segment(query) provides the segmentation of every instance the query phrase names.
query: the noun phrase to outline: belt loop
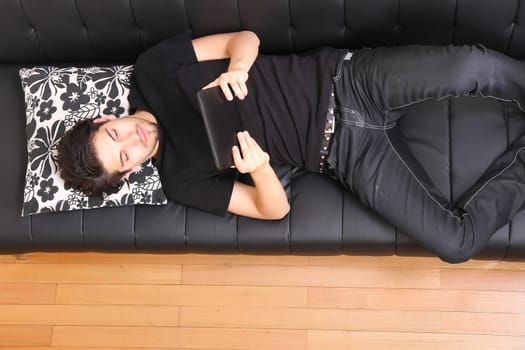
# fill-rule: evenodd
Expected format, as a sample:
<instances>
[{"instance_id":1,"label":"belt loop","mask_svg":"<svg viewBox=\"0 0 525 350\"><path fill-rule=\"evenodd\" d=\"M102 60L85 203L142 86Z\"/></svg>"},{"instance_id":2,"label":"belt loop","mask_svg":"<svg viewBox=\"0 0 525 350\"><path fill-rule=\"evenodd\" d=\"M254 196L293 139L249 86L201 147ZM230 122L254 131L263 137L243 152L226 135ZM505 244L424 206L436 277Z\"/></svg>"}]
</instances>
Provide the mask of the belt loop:
<instances>
[{"instance_id":1,"label":"belt loop","mask_svg":"<svg viewBox=\"0 0 525 350\"><path fill-rule=\"evenodd\" d=\"M347 61L351 59L353 54L353 52L348 51L345 55L343 59L345 61Z\"/></svg>"}]
</instances>

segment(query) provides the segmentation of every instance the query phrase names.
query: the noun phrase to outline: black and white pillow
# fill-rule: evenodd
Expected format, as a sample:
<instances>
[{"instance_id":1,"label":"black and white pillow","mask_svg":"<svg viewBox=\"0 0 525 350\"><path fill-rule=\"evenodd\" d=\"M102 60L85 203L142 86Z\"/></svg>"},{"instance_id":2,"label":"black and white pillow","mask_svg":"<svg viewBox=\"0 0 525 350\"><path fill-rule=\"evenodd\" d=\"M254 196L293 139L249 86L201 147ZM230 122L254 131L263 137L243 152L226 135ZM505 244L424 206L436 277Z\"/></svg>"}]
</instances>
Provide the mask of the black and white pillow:
<instances>
[{"instance_id":1,"label":"black and white pillow","mask_svg":"<svg viewBox=\"0 0 525 350\"><path fill-rule=\"evenodd\" d=\"M90 67L86 68L41 66L21 69L19 73L25 95L26 111L26 126L28 159L22 216L46 212L60 211L140 204L160 205L168 202L161 187L157 169L149 161L143 164L139 172L129 177L129 182L122 187L119 192L100 198L87 196L80 192L67 187L60 176L57 166L57 145L62 135L79 121L105 115L112 114L121 117L128 114L129 106L128 98L130 82L133 66Z\"/></svg>"}]
</instances>

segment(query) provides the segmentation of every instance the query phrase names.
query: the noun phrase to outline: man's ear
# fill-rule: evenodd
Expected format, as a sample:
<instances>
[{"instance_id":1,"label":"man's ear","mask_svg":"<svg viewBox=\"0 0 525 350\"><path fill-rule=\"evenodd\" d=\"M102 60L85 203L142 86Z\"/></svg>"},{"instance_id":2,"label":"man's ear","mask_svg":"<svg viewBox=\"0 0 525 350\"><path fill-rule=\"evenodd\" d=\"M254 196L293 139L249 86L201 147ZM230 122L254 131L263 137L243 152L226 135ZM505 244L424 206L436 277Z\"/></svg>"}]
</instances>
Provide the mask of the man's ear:
<instances>
[{"instance_id":1,"label":"man's ear","mask_svg":"<svg viewBox=\"0 0 525 350\"><path fill-rule=\"evenodd\" d=\"M93 123L102 123L107 121L116 119L116 116L114 115L106 115L101 117L100 117L93 120Z\"/></svg>"}]
</instances>

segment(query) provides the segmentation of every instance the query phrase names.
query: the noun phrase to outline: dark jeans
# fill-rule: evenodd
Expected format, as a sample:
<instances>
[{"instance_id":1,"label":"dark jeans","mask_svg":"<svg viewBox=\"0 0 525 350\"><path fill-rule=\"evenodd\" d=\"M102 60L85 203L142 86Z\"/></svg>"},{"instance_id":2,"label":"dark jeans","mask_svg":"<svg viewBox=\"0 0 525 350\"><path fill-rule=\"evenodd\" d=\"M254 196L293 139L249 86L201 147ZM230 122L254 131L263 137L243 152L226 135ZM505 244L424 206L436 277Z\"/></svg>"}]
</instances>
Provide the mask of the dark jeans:
<instances>
[{"instance_id":1,"label":"dark jeans","mask_svg":"<svg viewBox=\"0 0 525 350\"><path fill-rule=\"evenodd\" d=\"M480 46L448 47L409 46L390 48L365 49L356 52L350 60L340 62L334 81L338 116L337 127L327 161L336 178L356 194L363 203L446 261L461 262L475 255L497 230L504 225L525 205L525 152L525 135L520 138L486 170L485 175L455 203L450 203L439 193L417 161L398 138L399 132L395 127L401 115L399 109L425 100L445 98L449 96L472 95L516 102L522 111L525 106L525 64Z\"/></svg>"}]
</instances>

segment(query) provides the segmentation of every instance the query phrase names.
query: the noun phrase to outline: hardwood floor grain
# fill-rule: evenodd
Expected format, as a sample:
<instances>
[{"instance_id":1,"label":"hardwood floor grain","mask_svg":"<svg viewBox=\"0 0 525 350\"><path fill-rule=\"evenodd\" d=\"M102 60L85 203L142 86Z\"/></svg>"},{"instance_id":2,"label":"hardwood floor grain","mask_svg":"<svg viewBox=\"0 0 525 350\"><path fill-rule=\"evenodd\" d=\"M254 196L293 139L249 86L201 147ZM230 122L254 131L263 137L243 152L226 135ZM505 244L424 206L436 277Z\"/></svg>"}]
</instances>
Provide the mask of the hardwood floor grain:
<instances>
[{"instance_id":1,"label":"hardwood floor grain","mask_svg":"<svg viewBox=\"0 0 525 350\"><path fill-rule=\"evenodd\" d=\"M442 349L453 350L512 349L525 350L525 262L506 262L475 260L459 265L450 265L429 257L285 256L126 254L77 253L34 253L19 255L0 255L0 349L23 350L167 350L336 350L340 349L393 350L419 350Z\"/></svg>"}]
</instances>

